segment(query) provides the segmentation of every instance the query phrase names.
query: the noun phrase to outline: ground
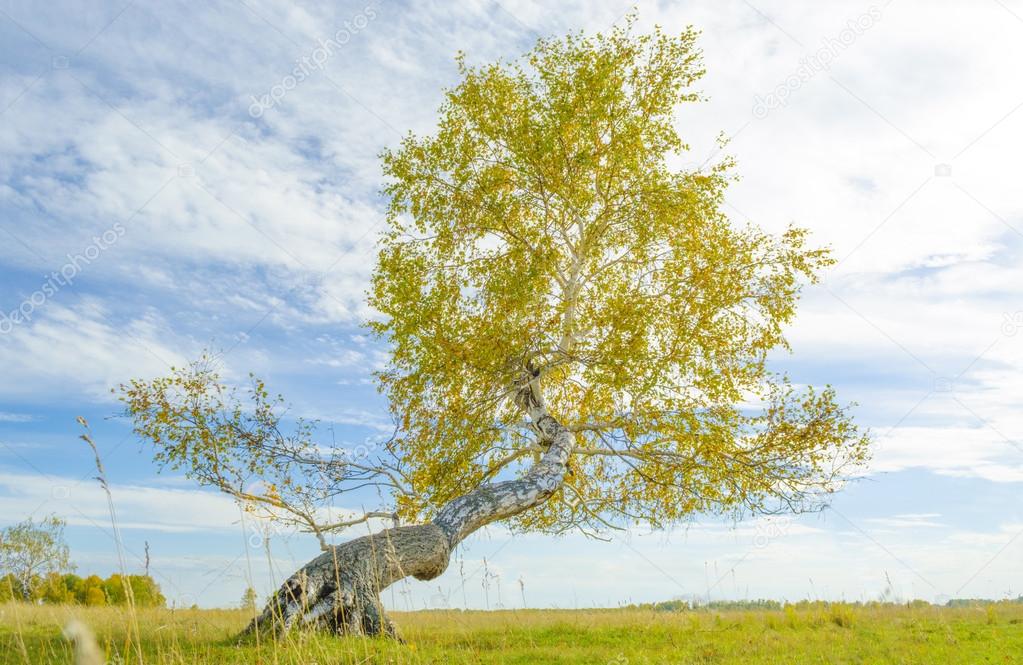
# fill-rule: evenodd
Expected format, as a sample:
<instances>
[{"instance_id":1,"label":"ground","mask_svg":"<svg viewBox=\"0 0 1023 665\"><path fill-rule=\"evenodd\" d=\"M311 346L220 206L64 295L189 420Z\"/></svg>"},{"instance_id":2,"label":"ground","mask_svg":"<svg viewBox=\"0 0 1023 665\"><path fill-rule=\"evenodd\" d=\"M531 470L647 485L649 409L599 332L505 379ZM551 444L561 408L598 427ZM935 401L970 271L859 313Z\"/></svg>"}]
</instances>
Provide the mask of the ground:
<instances>
[{"instance_id":1,"label":"ground","mask_svg":"<svg viewBox=\"0 0 1023 665\"><path fill-rule=\"evenodd\" d=\"M1023 663L1023 604L1005 603L983 607L954 608L887 606L816 605L773 611L724 611L657 612L641 610L512 610L496 612L435 611L392 614L407 641L404 645L385 640L296 635L279 642L263 640L238 643L235 637L250 616L239 610L139 610L136 619L145 664L210 664L325 665L387 663L506 663L511 664L580 663L605 665L755 663L872 663ZM0 604L0 663L72 663L72 650L61 636L61 627L74 617L94 629L109 663L138 663L138 655L127 636L133 632L131 617L121 609Z\"/></svg>"}]
</instances>

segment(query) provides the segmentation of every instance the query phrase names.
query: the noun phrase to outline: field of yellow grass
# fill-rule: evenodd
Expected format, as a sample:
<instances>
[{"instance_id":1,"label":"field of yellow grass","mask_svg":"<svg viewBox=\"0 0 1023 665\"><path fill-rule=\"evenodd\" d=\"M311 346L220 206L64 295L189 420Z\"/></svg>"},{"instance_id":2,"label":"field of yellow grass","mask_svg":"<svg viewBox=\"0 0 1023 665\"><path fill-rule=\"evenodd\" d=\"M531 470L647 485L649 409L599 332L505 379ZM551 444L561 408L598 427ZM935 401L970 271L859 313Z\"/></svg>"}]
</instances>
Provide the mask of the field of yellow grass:
<instances>
[{"instance_id":1,"label":"field of yellow grass","mask_svg":"<svg viewBox=\"0 0 1023 665\"><path fill-rule=\"evenodd\" d=\"M62 628L76 618L95 633L103 658L110 663L192 664L225 665L231 664L306 665L392 663L577 663L619 665L675 663L886 663L1023 663L1023 604L1011 603L953 609L927 606L858 606L820 603L769 611L710 611L660 612L634 609L610 610L530 610L487 612L437 611L393 614L407 643L400 644L384 639L337 638L298 633L281 640L251 639L239 644L235 636L246 623L246 613L236 610L139 610L134 617L124 609L10 604L0 606L0 663L74 663L74 649L62 636Z\"/></svg>"}]
</instances>

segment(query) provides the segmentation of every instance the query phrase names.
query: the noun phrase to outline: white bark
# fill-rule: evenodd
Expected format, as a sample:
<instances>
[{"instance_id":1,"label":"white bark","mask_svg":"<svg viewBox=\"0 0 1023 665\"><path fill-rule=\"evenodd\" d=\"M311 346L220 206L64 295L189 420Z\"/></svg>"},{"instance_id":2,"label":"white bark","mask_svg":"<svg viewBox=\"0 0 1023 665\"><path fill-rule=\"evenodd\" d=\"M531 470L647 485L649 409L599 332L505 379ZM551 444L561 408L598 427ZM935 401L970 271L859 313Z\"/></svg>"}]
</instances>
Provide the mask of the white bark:
<instances>
[{"instance_id":1,"label":"white bark","mask_svg":"<svg viewBox=\"0 0 1023 665\"><path fill-rule=\"evenodd\" d=\"M521 478L483 485L447 503L429 524L392 528L331 547L289 577L247 631L269 629L279 633L296 626L311 626L340 633L397 635L379 600L379 592L408 575L426 581L439 576L447 567L451 551L466 537L485 525L523 512L547 500L562 486L575 436L547 412L539 395L539 377L534 374L518 391L517 402L528 415L545 451L538 462Z\"/></svg>"}]
</instances>

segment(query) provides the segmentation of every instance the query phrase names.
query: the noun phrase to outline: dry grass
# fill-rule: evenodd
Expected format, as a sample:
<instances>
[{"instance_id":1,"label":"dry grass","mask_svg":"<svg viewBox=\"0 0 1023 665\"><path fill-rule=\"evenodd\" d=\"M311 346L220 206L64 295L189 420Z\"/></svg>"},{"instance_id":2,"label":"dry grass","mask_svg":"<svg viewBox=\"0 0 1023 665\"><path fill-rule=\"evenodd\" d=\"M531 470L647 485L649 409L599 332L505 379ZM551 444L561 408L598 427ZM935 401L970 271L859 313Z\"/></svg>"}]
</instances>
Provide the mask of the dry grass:
<instances>
[{"instance_id":1,"label":"dry grass","mask_svg":"<svg viewBox=\"0 0 1023 665\"><path fill-rule=\"evenodd\" d=\"M632 610L462 612L458 611L397 613L393 614L408 642L405 646L384 640L297 634L281 641L266 640L237 643L235 636L247 621L244 612L229 610L137 610L144 662L159 665L191 663L226 665L233 663L287 665L378 663L606 663L610 665L633 665L647 663L1023 663L1023 605L1006 603L989 608L863 607L836 604L771 611L698 612L673 613ZM62 628L76 618L94 630L106 662L138 663L129 613L122 608L92 608L10 604L0 606L0 663L73 663L73 648L61 635Z\"/></svg>"}]
</instances>

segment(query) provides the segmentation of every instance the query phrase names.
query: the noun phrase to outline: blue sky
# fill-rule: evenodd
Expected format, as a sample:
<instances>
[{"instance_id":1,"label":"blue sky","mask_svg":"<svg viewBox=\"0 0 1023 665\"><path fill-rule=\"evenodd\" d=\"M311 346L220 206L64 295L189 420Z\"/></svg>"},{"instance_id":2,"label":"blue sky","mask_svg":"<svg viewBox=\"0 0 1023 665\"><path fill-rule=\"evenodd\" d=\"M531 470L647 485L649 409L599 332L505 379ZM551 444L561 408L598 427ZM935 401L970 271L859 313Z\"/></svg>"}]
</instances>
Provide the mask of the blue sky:
<instances>
[{"instance_id":1,"label":"blue sky","mask_svg":"<svg viewBox=\"0 0 1023 665\"><path fill-rule=\"evenodd\" d=\"M0 3L0 519L5 524L53 512L68 518L72 552L81 572L113 573L117 559L105 507L74 417L88 418L106 463L130 566L137 570L148 540L155 574L175 604L231 605L250 581L263 593L317 551L313 539L241 522L236 506L173 474L159 474L122 419L109 389L128 378L157 376L209 349L219 350L229 381L255 371L305 415L332 427L337 445L356 446L387 431L390 418L369 377L387 353L360 328L375 238L383 223L378 154L407 131L429 132L444 87L455 82L457 49L475 63L517 56L539 36L608 28L634 3L461 2L457 3L234 1L197 4L140 1L110 3ZM774 365L798 383L833 384L876 438L872 467L819 515L731 523L707 518L667 532L633 531L606 543L487 530L463 545L447 574L432 582L399 584L384 596L395 607L593 606L683 597L876 598L890 581L898 598L999 597L1023 593L1023 501L1023 418L1019 411L1023 363L1023 207L1018 196L1018 147L1023 136L1023 91L1016 72L1023 52L1023 4L1009 0L973 3L794 3L728 2L639 3L640 26L700 27L708 72L701 86L709 101L680 110L677 123L693 149L675 159L680 166L707 165L723 157L714 140L723 133L743 179L730 190L725 209L736 220L778 231L793 222L807 227L842 260L806 296L788 335L794 352L777 354ZM356 495L350 508L376 499Z\"/></svg>"}]
</instances>

